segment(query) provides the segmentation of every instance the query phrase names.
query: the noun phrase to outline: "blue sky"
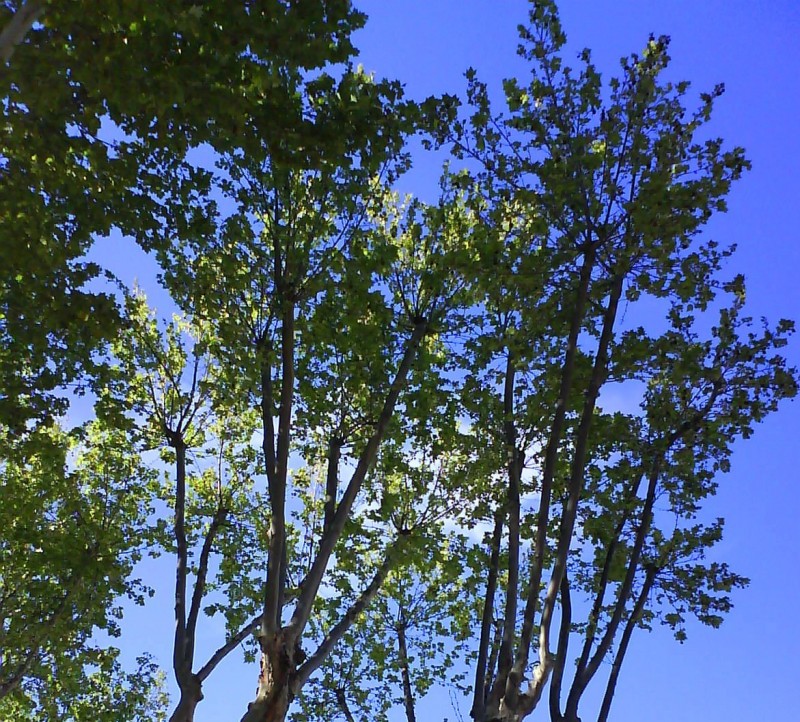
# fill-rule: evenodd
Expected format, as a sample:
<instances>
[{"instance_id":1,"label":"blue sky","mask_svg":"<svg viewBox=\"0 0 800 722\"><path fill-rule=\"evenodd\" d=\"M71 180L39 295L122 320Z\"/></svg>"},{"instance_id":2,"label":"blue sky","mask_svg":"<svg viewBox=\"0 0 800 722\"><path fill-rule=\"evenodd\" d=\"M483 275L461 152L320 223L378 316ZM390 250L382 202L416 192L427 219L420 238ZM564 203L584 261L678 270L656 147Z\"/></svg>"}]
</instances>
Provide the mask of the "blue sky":
<instances>
[{"instance_id":1,"label":"blue sky","mask_svg":"<svg viewBox=\"0 0 800 722\"><path fill-rule=\"evenodd\" d=\"M697 93L723 81L728 91L717 107L711 130L732 144L745 146L754 168L731 192L729 213L712 221L707 233L721 242L739 244L729 270L745 272L751 316L800 317L800 251L797 212L800 207L800 42L800 3L790 1L650 0L564 0L559 4L571 51L590 46L598 67L607 74L616 71L618 57L642 49L650 32L671 35L672 77L691 80ZM709 515L727 518L726 534L718 555L752 582L749 589L735 593L735 608L719 631L690 624L688 642L679 646L666 629L635 635L620 680L612 714L614 722L693 720L746 722L787 718L796 708L797 655L800 644L800 526L795 522L800 502L795 444L800 426L800 403L789 403L759 428L754 437L736 448L732 472L722 479L719 494L709 502ZM482 79L499 91L501 78L525 73L515 54L517 24L526 18L528 2L521 0L363 0L355 4L371 16L366 28L355 37L364 66L380 75L401 80L414 99L445 92L463 94L465 68L474 66ZM257 670L230 659L210 677L196 722L238 719L255 688ZM168 561L156 604L145 613L131 614L129 643L157 652L167 669L172 629L169 605L171 565ZM435 189L440 160L420 156L399 189L425 196ZM420 704L419 719L453 717L446 695ZM143 280L153 266L118 258L120 276L129 281L134 273ZM791 343L788 354L800 365L800 342ZM469 704L465 700L460 710L467 718ZM530 719L546 719L544 710Z\"/></svg>"}]
</instances>

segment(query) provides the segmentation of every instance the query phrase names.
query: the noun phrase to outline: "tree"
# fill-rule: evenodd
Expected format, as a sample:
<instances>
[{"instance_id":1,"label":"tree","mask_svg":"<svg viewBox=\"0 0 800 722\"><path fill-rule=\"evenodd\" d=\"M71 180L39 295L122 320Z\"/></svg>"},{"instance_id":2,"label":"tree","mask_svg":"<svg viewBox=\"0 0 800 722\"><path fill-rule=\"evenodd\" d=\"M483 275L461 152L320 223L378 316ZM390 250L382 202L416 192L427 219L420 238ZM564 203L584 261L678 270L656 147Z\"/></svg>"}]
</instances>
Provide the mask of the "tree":
<instances>
[{"instance_id":1,"label":"tree","mask_svg":"<svg viewBox=\"0 0 800 722\"><path fill-rule=\"evenodd\" d=\"M504 476L505 488L496 508L472 711L475 720L522 720L538 705L550 676L551 720L577 722L580 699L624 627L599 719L605 719L631 631L659 613L659 602L677 606L662 619L679 626L687 610L714 625L730 604L725 592L745 582L722 565L694 564L719 537L721 525L685 527L715 488L715 473L727 468L731 442L797 390L795 376L777 353L793 325L784 321L757 334L741 314L742 278L724 284L716 279L726 252L697 235L714 211L724 210L724 195L747 166L741 149L725 150L721 141L696 139L722 89L702 95L698 110L685 110L686 83L673 84L660 79L668 60L668 38L651 38L643 54L623 60L623 73L604 90L588 51L581 52L578 72L565 66L559 53L566 40L552 2L532 3L529 27L521 28L520 55L532 65L531 82L505 81L508 116L493 114L485 87L469 72L472 115L449 136L457 157L470 161L458 180L472 192L472 203L487 229L481 260L490 273L477 278L484 299L466 355L468 396L475 429L492 431L494 443L486 448L492 483ZM666 331L648 332L643 326L620 331L619 309L648 299L665 313ZM611 384L621 385L641 398L640 413L603 412L602 391ZM560 696L572 634L584 637L565 709ZM666 497L677 523L671 536L659 530L654 519L655 498ZM595 601L585 624L573 619L571 592L586 590ZM720 321L704 341L700 313L721 304ZM499 649L492 649L492 621L498 604L504 604ZM507 573L500 600L496 599L502 562ZM733 306L724 306L723 294L733 295ZM506 529L506 558L499 553Z\"/></svg>"},{"instance_id":2,"label":"tree","mask_svg":"<svg viewBox=\"0 0 800 722\"><path fill-rule=\"evenodd\" d=\"M14 722L23 722L32 718L45 720L73 722L90 722L94 720L113 722L123 719L133 722L162 721L166 719L167 696L163 689L163 674L149 657L138 657L135 669L125 673L116 657L116 650L92 649L66 652L51 661L51 676L29 679L23 684L24 694L16 693L3 698L0 704L4 719Z\"/></svg>"},{"instance_id":3,"label":"tree","mask_svg":"<svg viewBox=\"0 0 800 722\"><path fill-rule=\"evenodd\" d=\"M139 462L135 444L121 431L97 422L70 434L55 426L39 430L35 455L26 454L22 459L8 458L3 462L1 479L3 492L0 591L0 706L4 719L69 719L66 710L73 709L89 686L100 682L135 714L149 701L156 678L149 662L142 660L142 675L125 678L116 661L117 649L98 649L93 637L101 632L112 637L119 636L120 596L142 605L150 590L131 575L133 567L149 544L146 519L152 511L152 497L147 493L152 474Z\"/></svg>"},{"instance_id":4,"label":"tree","mask_svg":"<svg viewBox=\"0 0 800 722\"><path fill-rule=\"evenodd\" d=\"M731 445L797 390L796 372L779 355L793 324L758 325L745 315L743 279L723 275L730 252L701 235L748 164L742 152L706 135L718 88L689 102L688 84L666 82L668 38L652 38L605 87L586 50L573 71L561 59L565 38L552 2L533 2L519 53L533 68L529 82L506 81L506 112L495 113L486 87L469 72L468 116L454 119L449 102L409 103L398 86L353 67L351 35L365 20L346 0L166 3L43 4L5 2L3 176L9 189L0 204L4 251L0 315L0 464L6 505L3 534L1 708L9 718L162 715L157 676L145 661L133 677L95 637L115 631L119 597L143 598L132 567L143 546L175 556L173 673L180 692L172 722L191 721L213 668L240 644L261 662L258 688L242 722L281 721L303 691L298 718L354 716L379 695L378 716L395 700L414 721L417 699L434 680L459 681L452 654L463 651L470 612L479 622L472 701L475 722L525 719L547 694L552 722L579 722L586 690L608 672L598 720L606 720L632 632L661 621L682 640L688 615L716 627L745 579L705 555L722 536L722 522L699 515L729 464ZM161 264L162 281L182 315L159 325L142 297L128 293L123 314L112 291L96 291L101 269L85 259L92 238L113 228L130 235ZM416 131L430 132L455 155L434 204L396 197L392 186L411 161L404 143ZM95 395L97 420L72 432L58 422L71 384ZM227 639L204 661L195 652L204 614L225 616ZM633 398L639 410L613 407L613 389ZM159 449L161 474L146 466Z\"/></svg>"},{"instance_id":5,"label":"tree","mask_svg":"<svg viewBox=\"0 0 800 722\"><path fill-rule=\"evenodd\" d=\"M159 450L170 470L157 496L171 502L173 517L170 532L162 528L160 544L176 557L175 608L175 633L172 668L181 696L171 716L172 722L192 721L196 706L202 699L202 685L218 664L257 629L258 619L253 610L256 595L243 593L252 583L247 573L254 566L230 551L252 546L255 559L266 550L258 548L261 497L254 492L255 452L250 443L257 421L251 409L235 405L239 396L227 386L219 368L210 354L208 331L177 318L161 331L141 293L127 297L125 313L127 332L116 344L118 395L134 412L133 423L138 419L146 447ZM203 612L223 612L231 635L195 672L195 653L198 631L202 626ZM226 587L225 604L219 602L204 610L210 591ZM236 565L224 564L229 556L236 556ZM243 605L247 620L242 622Z\"/></svg>"},{"instance_id":6,"label":"tree","mask_svg":"<svg viewBox=\"0 0 800 722\"><path fill-rule=\"evenodd\" d=\"M380 84L351 69L337 82L325 76L307 81L289 74L287 82L297 83L298 111L320 125L319 135L338 141L314 150L322 157L275 155L268 146L245 157L223 156L219 162L219 187L232 205L232 212L215 218L216 206L209 204L202 235L181 216L165 219L166 238L148 238L171 270L166 280L184 308L213 326L222 367L243 380L248 400L261 412L264 472L267 478L270 508L267 577L260 631L262 667L258 698L250 707L245 719L283 719L290 701L377 592L409 530L397 527L397 542L387 545L371 580L308 657L300 646L332 554L347 547L355 500L372 485L367 476L377 462L382 441L399 436L418 417L410 403L435 390L435 374L423 371L438 364L435 344L424 340L446 321L445 311L458 297L458 279L446 271L446 256L459 241L449 237L451 222L445 210L413 208L381 226L372 221L387 199L384 177L392 178L406 121L396 99L396 87ZM298 444L303 462L313 468L326 459L326 506L303 574L298 571L293 529L287 521L287 494L297 486L298 472L289 473L291 443ZM343 489L339 476L348 456L355 468ZM406 418L394 421L394 410L404 398ZM290 599L295 607L287 623L283 623L283 608ZM233 282L221 293L214 281L222 275ZM358 130L334 130L345 117ZM421 413L428 407L417 401Z\"/></svg>"},{"instance_id":7,"label":"tree","mask_svg":"<svg viewBox=\"0 0 800 722\"><path fill-rule=\"evenodd\" d=\"M242 120L257 115L270 116L270 143L300 142L303 129L293 124L279 128L284 106L292 103L276 74L284 62L308 72L348 57L353 50L348 37L364 20L347 2L274 2L254 7L250 2L196 3L177 9L174 3L58 2L3 2L0 41L4 121L2 132L0 231L4 239L0 256L0 457L11 471L37 469L52 455L51 429L67 407L68 394L90 389L101 395L109 379L105 365L106 341L119 332L119 315L112 293L95 290L102 269L84 258L94 238L116 229L124 233L145 233L169 188L162 183L176 178L162 171L164 166L186 170L185 153L201 144L228 149L258 142ZM7 496L23 487L3 481L9 508L35 515L15 518L20 526L40 530L41 507ZM42 479L54 500L70 497L70 475L49 466ZM16 651L35 657L40 629ZM71 646L79 643L73 635L56 640L60 627L54 627L48 640ZM38 605L51 598L27 590ZM59 615L59 601L54 608L40 610L44 615ZM83 579L94 573L88 560ZM64 488L50 486L60 478ZM202 173L192 179L202 186ZM16 670L7 681L16 683Z\"/></svg>"},{"instance_id":8,"label":"tree","mask_svg":"<svg viewBox=\"0 0 800 722\"><path fill-rule=\"evenodd\" d=\"M5 238L0 263L3 269L0 291L0 420L19 436L29 420L63 410L64 402L54 391L94 371L92 361L99 342L115 335L117 315L111 295L86 288L102 269L84 259L94 237L107 235L114 229L135 236L153 220L159 197L168 191L162 187L162 163L179 163L188 149L207 142L216 148L245 147L256 140L242 119L267 114L270 118L270 143L301 142L302 128L295 125L280 126L284 106L293 102L276 79L276 67L286 62L309 71L347 58L352 52L349 36L365 19L347 3L304 0L288 4L273 0L252 10L249 2L198 2L177 9L172 2L121 3L103 2L6 2L2 3L3 114L1 174L4 190L0 206L0 230Z\"/></svg>"}]
</instances>

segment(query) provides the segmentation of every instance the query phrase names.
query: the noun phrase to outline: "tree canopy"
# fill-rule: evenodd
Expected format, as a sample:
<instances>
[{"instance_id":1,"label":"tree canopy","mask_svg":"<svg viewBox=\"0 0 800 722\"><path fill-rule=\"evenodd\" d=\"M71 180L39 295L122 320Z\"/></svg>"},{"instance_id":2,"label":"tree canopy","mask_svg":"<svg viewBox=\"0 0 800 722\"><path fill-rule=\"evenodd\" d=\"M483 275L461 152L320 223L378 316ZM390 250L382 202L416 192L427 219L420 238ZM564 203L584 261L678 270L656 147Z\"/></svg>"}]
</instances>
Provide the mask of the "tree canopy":
<instances>
[{"instance_id":1,"label":"tree canopy","mask_svg":"<svg viewBox=\"0 0 800 722\"><path fill-rule=\"evenodd\" d=\"M530 74L504 82L502 108L474 70L468 70L466 94L411 101L400 86L355 66L351 35L367 21L347 0L50 3L4 1L0 45L4 99L0 275L0 715L5 719L192 721L218 666L241 646L258 686L253 700L230 700L230 718L244 722L385 719L392 709L416 722L418 701L436 684L468 697L474 722L521 721L538 708L554 722L606 721L633 631L664 625L682 642L689 618L718 627L746 579L717 559L724 523L705 510L729 466L733 447L797 390L797 373L781 354L794 324L750 318L733 248L708 239L705 228L749 166L744 150L713 137L713 111L723 86L698 94L669 76L669 38L653 36L605 80L586 49L568 66L565 34L553 2L532 0L518 51ZM143 558L174 562L172 658L160 663L142 655L130 669L116 645L127 604L147 605L153 592ZM94 240L113 231L129 237L157 261L173 317L150 308L145 290L126 287L87 255ZM449 155L435 199L399 196L395 183L413 162L413 137ZM216 616L227 632L210 651L201 644ZM170 702L163 693L165 673L179 692ZM74 412L88 401L93 413L81 424ZM584 695L596 687L597 709Z\"/></svg>"}]
</instances>

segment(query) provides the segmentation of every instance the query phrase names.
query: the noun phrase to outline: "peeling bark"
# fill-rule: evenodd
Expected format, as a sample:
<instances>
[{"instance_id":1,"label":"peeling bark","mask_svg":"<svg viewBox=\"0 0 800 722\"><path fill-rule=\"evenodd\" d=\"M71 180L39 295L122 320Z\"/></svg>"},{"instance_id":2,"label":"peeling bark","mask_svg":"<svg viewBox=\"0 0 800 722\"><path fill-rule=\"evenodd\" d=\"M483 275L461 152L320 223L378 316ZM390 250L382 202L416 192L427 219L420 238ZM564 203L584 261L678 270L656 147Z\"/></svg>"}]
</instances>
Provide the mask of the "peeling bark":
<instances>
[{"instance_id":1,"label":"peeling bark","mask_svg":"<svg viewBox=\"0 0 800 722\"><path fill-rule=\"evenodd\" d=\"M291 701L290 692L290 680L296 669L296 649L287 648L285 631L268 638L261 638L262 651L256 699L248 705L247 711L240 722L284 722Z\"/></svg>"}]
</instances>

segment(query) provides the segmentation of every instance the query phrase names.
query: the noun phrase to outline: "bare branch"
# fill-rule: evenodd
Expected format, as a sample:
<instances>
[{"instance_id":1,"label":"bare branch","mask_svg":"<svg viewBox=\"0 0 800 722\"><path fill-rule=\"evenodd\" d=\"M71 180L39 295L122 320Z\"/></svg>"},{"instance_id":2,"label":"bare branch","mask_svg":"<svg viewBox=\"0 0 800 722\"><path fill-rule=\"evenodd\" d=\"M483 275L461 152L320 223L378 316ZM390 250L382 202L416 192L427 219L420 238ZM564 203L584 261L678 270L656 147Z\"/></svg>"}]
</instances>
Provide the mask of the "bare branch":
<instances>
[{"instance_id":1,"label":"bare branch","mask_svg":"<svg viewBox=\"0 0 800 722\"><path fill-rule=\"evenodd\" d=\"M207 678L221 661L250 635L255 634L261 624L261 615L255 617L229 640L225 644L215 651L203 667L198 672L196 676L201 683Z\"/></svg>"}]
</instances>

